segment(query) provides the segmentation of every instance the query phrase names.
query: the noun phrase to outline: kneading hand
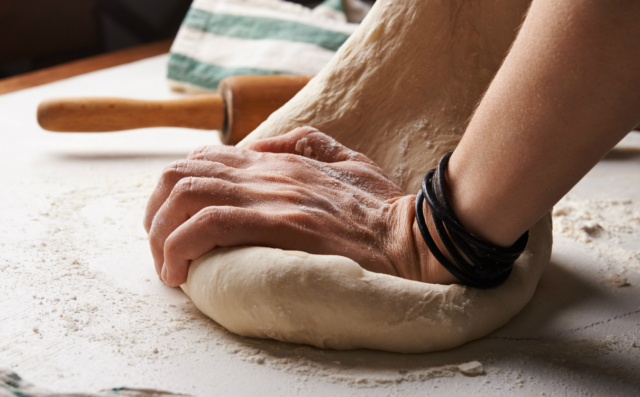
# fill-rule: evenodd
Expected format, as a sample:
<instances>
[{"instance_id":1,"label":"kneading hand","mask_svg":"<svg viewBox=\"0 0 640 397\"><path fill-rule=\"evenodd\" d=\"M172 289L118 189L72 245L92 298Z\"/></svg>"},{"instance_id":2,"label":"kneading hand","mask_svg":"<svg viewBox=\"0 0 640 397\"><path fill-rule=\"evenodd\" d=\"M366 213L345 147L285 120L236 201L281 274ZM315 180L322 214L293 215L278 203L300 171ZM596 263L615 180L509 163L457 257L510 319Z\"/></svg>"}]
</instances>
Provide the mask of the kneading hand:
<instances>
[{"instance_id":1,"label":"kneading hand","mask_svg":"<svg viewBox=\"0 0 640 397\"><path fill-rule=\"evenodd\" d=\"M368 270L420 281L450 283L456 280L441 267L427 249L415 224L414 209L415 196L406 196L402 190L390 181L383 171L364 155L346 148L330 137L312 128L302 127L280 137L254 141L246 149L224 146L207 146L196 150L185 160L175 162L166 168L148 203L144 220L157 272L168 285L176 286L186 282L190 262L216 247L252 245L304 251L309 253L340 255L350 258Z\"/></svg>"}]
</instances>

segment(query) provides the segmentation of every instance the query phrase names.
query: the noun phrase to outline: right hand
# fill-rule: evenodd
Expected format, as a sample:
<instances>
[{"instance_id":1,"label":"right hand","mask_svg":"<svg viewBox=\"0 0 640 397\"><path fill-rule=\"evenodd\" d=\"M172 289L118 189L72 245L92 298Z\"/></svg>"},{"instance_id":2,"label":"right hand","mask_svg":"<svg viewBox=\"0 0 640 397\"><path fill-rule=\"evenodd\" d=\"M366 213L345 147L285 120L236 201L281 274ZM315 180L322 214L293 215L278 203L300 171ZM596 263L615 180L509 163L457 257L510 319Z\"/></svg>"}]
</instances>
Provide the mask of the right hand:
<instances>
[{"instance_id":1,"label":"right hand","mask_svg":"<svg viewBox=\"0 0 640 397\"><path fill-rule=\"evenodd\" d=\"M218 246L253 245L304 251L314 254L346 256L368 270L414 280L439 283L450 283L456 281L431 255L419 233L414 214L415 196L407 196L398 186L391 182L382 170L363 154L348 149L330 137L312 128L304 127L279 137L251 142L247 150L233 147L209 146L195 151L187 159L169 166L149 201L145 222L157 271L168 285L176 286L186 282L190 262Z\"/></svg>"}]
</instances>

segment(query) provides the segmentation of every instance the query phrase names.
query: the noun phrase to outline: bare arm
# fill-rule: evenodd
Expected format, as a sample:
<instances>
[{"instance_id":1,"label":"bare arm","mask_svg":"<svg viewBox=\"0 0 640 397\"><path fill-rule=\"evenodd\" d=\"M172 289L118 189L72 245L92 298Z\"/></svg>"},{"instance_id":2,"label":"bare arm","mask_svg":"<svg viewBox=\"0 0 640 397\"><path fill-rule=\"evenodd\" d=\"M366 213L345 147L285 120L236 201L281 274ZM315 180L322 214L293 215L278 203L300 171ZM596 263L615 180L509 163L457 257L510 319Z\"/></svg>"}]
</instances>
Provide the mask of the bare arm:
<instances>
[{"instance_id":1,"label":"bare arm","mask_svg":"<svg viewBox=\"0 0 640 397\"><path fill-rule=\"evenodd\" d=\"M532 6L512 49L480 104L461 142L451 159L447 174L452 205L461 221L470 231L494 243L505 246L510 245L539 219L565 194L618 142L640 121L640 2L631 0L534 0Z\"/></svg>"}]
</instances>

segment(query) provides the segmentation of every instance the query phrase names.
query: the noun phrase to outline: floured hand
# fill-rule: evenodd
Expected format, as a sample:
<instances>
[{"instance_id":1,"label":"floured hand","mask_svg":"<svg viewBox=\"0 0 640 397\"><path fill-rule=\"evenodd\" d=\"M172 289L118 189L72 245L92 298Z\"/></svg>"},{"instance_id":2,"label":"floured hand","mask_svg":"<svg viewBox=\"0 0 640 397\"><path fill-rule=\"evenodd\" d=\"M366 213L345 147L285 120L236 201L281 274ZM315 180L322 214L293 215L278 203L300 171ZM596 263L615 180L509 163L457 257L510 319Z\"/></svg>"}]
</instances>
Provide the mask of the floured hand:
<instances>
[{"instance_id":1,"label":"floured hand","mask_svg":"<svg viewBox=\"0 0 640 397\"><path fill-rule=\"evenodd\" d=\"M414 208L415 196L408 196L397 186L390 181L383 171L364 155L346 148L330 137L312 128L303 127L279 137L255 141L246 149L223 146L208 146L195 150L186 160L175 162L166 168L148 203L144 223L150 238L150 244L157 272L168 285L176 286L186 282L190 262L216 247L252 245L304 251L314 254L341 255L352 259L368 270L426 282L450 283L456 280L438 264L424 244L415 223Z\"/></svg>"}]
</instances>

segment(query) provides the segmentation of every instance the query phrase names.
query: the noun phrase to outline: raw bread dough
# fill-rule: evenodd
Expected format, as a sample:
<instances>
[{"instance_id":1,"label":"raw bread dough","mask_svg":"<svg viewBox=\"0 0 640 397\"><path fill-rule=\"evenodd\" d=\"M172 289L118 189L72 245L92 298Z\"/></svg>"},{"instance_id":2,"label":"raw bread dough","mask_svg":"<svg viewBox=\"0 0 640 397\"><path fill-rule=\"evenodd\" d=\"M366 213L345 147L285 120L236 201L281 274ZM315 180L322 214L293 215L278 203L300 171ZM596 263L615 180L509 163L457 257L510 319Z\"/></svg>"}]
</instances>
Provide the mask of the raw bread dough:
<instances>
[{"instance_id":1,"label":"raw bread dough","mask_svg":"<svg viewBox=\"0 0 640 397\"><path fill-rule=\"evenodd\" d=\"M307 344L322 348L343 349L367 348L407 353L427 352L452 348L485 335L506 323L529 301L551 253L550 218L548 214L532 228L529 244L506 283L496 289L480 290L459 285L440 285L423 283L366 271L350 259L339 256L324 256L259 247L222 248L214 250L191 264L188 281L183 288L201 311L232 332L249 337L270 338L288 342Z\"/></svg>"},{"instance_id":2,"label":"raw bread dough","mask_svg":"<svg viewBox=\"0 0 640 397\"><path fill-rule=\"evenodd\" d=\"M240 148L251 140L281 135L301 126L311 126L333 137L343 145L365 154L384 170L396 184L408 193L415 195L425 172L434 167L442 155L455 148L465 129L472 112L503 60L514 39L530 0L378 0L356 31L339 50L326 67L300 92L240 143Z\"/></svg>"},{"instance_id":3,"label":"raw bread dough","mask_svg":"<svg viewBox=\"0 0 640 397\"><path fill-rule=\"evenodd\" d=\"M530 0L379 0L358 29L323 70L294 98L274 114L238 146L243 146L250 140L280 135L300 126L309 125L332 136L345 145L370 157L407 193L416 194L422 176L446 152L456 147L476 103L494 75L513 40ZM200 310L231 331L241 335L279 340L337 349L369 348L401 352L423 352L448 349L485 335L506 323L529 301L551 253L551 220L548 214L531 229L529 244L505 285L489 290L478 290L457 285L447 286L416 282L366 271L350 259L336 256L320 256L267 248L250 247L217 249L192 263L187 283L182 287Z\"/></svg>"}]
</instances>

